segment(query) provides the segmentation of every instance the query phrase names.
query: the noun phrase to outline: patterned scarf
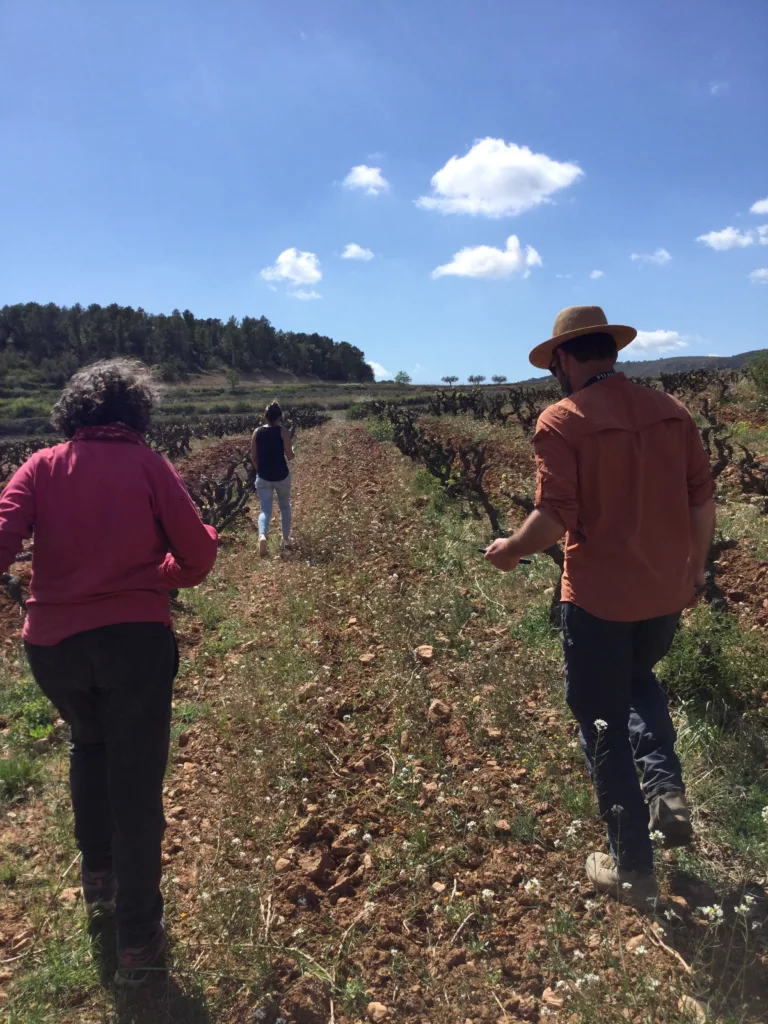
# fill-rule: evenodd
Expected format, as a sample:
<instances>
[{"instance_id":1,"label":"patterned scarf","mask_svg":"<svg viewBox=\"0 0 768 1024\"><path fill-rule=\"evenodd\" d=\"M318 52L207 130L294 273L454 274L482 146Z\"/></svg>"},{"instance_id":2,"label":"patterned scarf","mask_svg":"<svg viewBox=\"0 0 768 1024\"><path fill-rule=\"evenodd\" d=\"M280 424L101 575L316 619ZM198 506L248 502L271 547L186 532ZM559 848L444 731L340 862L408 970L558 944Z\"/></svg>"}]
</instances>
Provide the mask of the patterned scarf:
<instances>
[{"instance_id":1,"label":"patterned scarf","mask_svg":"<svg viewBox=\"0 0 768 1024\"><path fill-rule=\"evenodd\" d=\"M116 423L107 425L84 427L78 429L71 440L76 441L103 440L124 442L146 446L146 441L138 432L122 424Z\"/></svg>"}]
</instances>

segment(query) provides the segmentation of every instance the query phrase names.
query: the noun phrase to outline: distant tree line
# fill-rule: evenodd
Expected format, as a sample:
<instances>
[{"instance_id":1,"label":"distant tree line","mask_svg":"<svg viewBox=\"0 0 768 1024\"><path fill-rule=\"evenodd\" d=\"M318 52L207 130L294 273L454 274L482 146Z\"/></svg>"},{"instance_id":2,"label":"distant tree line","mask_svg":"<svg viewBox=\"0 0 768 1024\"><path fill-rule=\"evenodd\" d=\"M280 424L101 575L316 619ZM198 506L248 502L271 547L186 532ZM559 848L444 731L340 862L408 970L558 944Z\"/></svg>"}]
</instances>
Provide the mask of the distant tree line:
<instances>
[{"instance_id":1,"label":"distant tree line","mask_svg":"<svg viewBox=\"0 0 768 1024\"><path fill-rule=\"evenodd\" d=\"M169 315L147 313L144 309L116 304L62 307L31 302L0 307L0 377L22 376L32 368L38 379L60 386L77 368L99 359L121 356L133 357L158 368L165 381L181 380L189 373L223 367L244 372L275 368L328 380L368 382L375 378L360 349L346 342L336 342L327 336L277 330L266 317L229 318L226 322L216 318L198 319L188 310L175 310Z\"/></svg>"}]
</instances>

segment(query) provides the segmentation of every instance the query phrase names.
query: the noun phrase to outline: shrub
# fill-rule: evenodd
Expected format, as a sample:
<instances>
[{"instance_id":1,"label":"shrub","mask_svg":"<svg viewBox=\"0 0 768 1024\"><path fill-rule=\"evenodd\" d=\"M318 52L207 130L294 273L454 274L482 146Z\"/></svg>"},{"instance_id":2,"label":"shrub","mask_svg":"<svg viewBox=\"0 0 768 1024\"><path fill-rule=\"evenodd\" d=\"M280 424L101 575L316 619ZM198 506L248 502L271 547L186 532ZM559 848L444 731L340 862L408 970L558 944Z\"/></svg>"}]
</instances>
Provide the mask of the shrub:
<instances>
[{"instance_id":1,"label":"shrub","mask_svg":"<svg viewBox=\"0 0 768 1024\"><path fill-rule=\"evenodd\" d=\"M681 624L669 655L660 666L659 679L671 695L699 710L710 707L729 719L736 714L765 707L762 695L768 675L768 644L758 632L743 632L736 615L712 611L707 605L699 605Z\"/></svg>"},{"instance_id":2,"label":"shrub","mask_svg":"<svg viewBox=\"0 0 768 1024\"><path fill-rule=\"evenodd\" d=\"M762 408L768 408L768 352L763 352L752 361L747 369L747 374L754 384L758 394L758 400Z\"/></svg>"},{"instance_id":3,"label":"shrub","mask_svg":"<svg viewBox=\"0 0 768 1024\"><path fill-rule=\"evenodd\" d=\"M9 802L19 798L24 791L38 782L40 773L39 764L25 754L16 754L9 757L0 759L0 801Z\"/></svg>"}]
</instances>

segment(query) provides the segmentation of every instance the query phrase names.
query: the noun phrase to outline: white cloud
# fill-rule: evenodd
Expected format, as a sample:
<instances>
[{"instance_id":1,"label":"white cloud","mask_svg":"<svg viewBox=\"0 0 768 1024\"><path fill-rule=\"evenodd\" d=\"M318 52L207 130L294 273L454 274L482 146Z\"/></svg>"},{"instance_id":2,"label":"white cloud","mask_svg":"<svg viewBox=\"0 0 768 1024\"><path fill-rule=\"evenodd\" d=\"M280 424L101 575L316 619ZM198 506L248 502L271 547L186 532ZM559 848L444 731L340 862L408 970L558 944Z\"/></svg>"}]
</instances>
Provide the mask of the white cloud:
<instances>
[{"instance_id":1,"label":"white cloud","mask_svg":"<svg viewBox=\"0 0 768 1024\"><path fill-rule=\"evenodd\" d=\"M751 272L748 276L751 282L757 284L764 284L768 285L768 268L760 268Z\"/></svg>"},{"instance_id":2,"label":"white cloud","mask_svg":"<svg viewBox=\"0 0 768 1024\"><path fill-rule=\"evenodd\" d=\"M710 96L719 97L727 94L729 90L729 83L727 82L720 81L710 83L709 88Z\"/></svg>"},{"instance_id":3,"label":"white cloud","mask_svg":"<svg viewBox=\"0 0 768 1024\"><path fill-rule=\"evenodd\" d=\"M638 353L653 352L660 353L673 351L685 347L690 343L676 331L666 330L656 330L654 331L638 331L637 337L625 351L633 354Z\"/></svg>"},{"instance_id":4,"label":"white cloud","mask_svg":"<svg viewBox=\"0 0 768 1024\"><path fill-rule=\"evenodd\" d=\"M370 249L362 247L355 243L348 243L342 255L342 259L369 261L374 258L374 254Z\"/></svg>"},{"instance_id":5,"label":"white cloud","mask_svg":"<svg viewBox=\"0 0 768 1024\"><path fill-rule=\"evenodd\" d=\"M420 197L416 202L421 208L446 213L479 214L494 218L519 214L544 202L557 190L568 187L584 175L576 164L558 162L541 153L534 153L527 147L505 142L501 139L486 138L476 142L464 157L454 156L430 179L434 195Z\"/></svg>"},{"instance_id":6,"label":"white cloud","mask_svg":"<svg viewBox=\"0 0 768 1024\"><path fill-rule=\"evenodd\" d=\"M730 226L720 231L714 231L698 236L696 240L718 251L723 251L738 247L746 247L754 244L755 238L753 231L743 232L736 228Z\"/></svg>"},{"instance_id":7,"label":"white cloud","mask_svg":"<svg viewBox=\"0 0 768 1024\"><path fill-rule=\"evenodd\" d=\"M638 261L644 263L654 263L659 265L663 265L671 261L672 257L670 253L664 248L658 248L652 253L632 253L630 257L632 261Z\"/></svg>"},{"instance_id":8,"label":"white cloud","mask_svg":"<svg viewBox=\"0 0 768 1024\"><path fill-rule=\"evenodd\" d=\"M343 182L344 187L351 189L362 189L369 195L377 195L389 189L389 182L383 177L380 168L362 164L354 167L350 170Z\"/></svg>"},{"instance_id":9,"label":"white cloud","mask_svg":"<svg viewBox=\"0 0 768 1024\"><path fill-rule=\"evenodd\" d=\"M595 280L599 279L605 276L604 271L595 269L590 274L590 279Z\"/></svg>"},{"instance_id":10,"label":"white cloud","mask_svg":"<svg viewBox=\"0 0 768 1024\"><path fill-rule=\"evenodd\" d=\"M390 371L385 368L379 363L373 360L368 360L368 363L373 370L374 374L377 379L391 379L393 376Z\"/></svg>"},{"instance_id":11,"label":"white cloud","mask_svg":"<svg viewBox=\"0 0 768 1024\"><path fill-rule=\"evenodd\" d=\"M272 266L265 268L260 272L260 276L267 281L287 282L294 285L312 285L318 283L322 278L319 260L315 254L310 252L300 251L293 247L281 252Z\"/></svg>"},{"instance_id":12,"label":"white cloud","mask_svg":"<svg viewBox=\"0 0 768 1024\"><path fill-rule=\"evenodd\" d=\"M289 294L294 298L305 301L321 299L323 295L312 289L299 289Z\"/></svg>"},{"instance_id":13,"label":"white cloud","mask_svg":"<svg viewBox=\"0 0 768 1024\"><path fill-rule=\"evenodd\" d=\"M757 201L751 206L750 211L751 213L761 215L768 214L768 197Z\"/></svg>"},{"instance_id":14,"label":"white cloud","mask_svg":"<svg viewBox=\"0 0 768 1024\"><path fill-rule=\"evenodd\" d=\"M513 276L528 276L531 267L543 265L538 253L530 245L523 250L516 235L510 235L507 241L505 250L485 245L464 248L454 255L450 263L437 267L432 273L431 277L454 276L477 278L503 278Z\"/></svg>"}]
</instances>

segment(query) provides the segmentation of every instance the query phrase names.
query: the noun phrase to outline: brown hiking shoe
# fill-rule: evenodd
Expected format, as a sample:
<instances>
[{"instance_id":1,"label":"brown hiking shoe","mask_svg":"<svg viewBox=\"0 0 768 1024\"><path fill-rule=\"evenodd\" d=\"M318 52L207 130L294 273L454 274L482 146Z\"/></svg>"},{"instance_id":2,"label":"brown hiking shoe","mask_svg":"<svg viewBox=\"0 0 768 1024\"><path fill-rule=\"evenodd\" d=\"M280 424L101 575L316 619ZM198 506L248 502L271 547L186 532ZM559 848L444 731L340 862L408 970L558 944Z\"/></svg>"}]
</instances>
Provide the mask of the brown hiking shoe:
<instances>
[{"instance_id":1,"label":"brown hiking shoe","mask_svg":"<svg viewBox=\"0 0 768 1024\"><path fill-rule=\"evenodd\" d=\"M142 947L118 949L118 964L114 979L116 985L123 988L137 988L143 985L154 975L159 975L164 969L170 947L163 924L160 923L152 939Z\"/></svg>"},{"instance_id":2,"label":"brown hiking shoe","mask_svg":"<svg viewBox=\"0 0 768 1024\"><path fill-rule=\"evenodd\" d=\"M615 866L611 855L600 853L591 853L586 862L586 874L598 892L610 895L621 902L646 910L651 909L659 896L658 885L654 874L627 870Z\"/></svg>"},{"instance_id":3,"label":"brown hiking shoe","mask_svg":"<svg viewBox=\"0 0 768 1024\"><path fill-rule=\"evenodd\" d=\"M653 798L650 802L650 832L660 831L664 836L665 845L671 847L688 845L691 841L693 834L690 812L684 793L680 790L670 790Z\"/></svg>"}]
</instances>

